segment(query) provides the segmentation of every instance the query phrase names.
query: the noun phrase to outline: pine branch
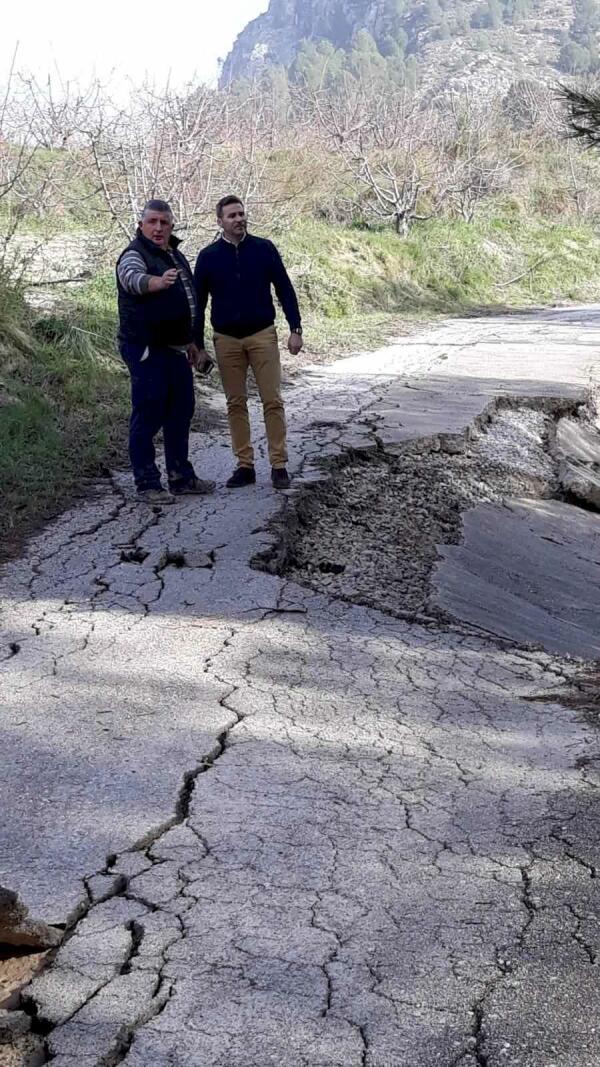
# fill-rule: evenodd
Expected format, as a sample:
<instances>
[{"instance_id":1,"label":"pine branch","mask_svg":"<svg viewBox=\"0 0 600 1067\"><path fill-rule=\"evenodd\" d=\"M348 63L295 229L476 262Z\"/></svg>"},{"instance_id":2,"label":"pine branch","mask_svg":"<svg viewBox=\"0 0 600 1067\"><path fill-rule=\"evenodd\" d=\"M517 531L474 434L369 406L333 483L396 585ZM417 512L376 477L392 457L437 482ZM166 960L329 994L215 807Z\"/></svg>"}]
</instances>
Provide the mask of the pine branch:
<instances>
[{"instance_id":1,"label":"pine branch","mask_svg":"<svg viewBox=\"0 0 600 1067\"><path fill-rule=\"evenodd\" d=\"M579 140L586 148L593 148L600 147L600 91L580 90L564 85L560 85L557 90L557 94L567 106L566 130L567 136Z\"/></svg>"}]
</instances>

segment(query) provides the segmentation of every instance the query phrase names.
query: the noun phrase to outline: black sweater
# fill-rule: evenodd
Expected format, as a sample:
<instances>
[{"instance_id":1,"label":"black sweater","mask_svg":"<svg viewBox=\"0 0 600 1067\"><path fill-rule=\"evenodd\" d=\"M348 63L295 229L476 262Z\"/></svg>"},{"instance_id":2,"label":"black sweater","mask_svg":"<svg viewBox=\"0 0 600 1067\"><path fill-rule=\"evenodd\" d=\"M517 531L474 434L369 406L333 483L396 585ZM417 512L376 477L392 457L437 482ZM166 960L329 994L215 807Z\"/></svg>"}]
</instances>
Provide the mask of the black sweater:
<instances>
[{"instance_id":1,"label":"black sweater","mask_svg":"<svg viewBox=\"0 0 600 1067\"><path fill-rule=\"evenodd\" d=\"M273 285L291 330L301 326L301 318L296 295L278 250L271 241L247 234L238 246L221 238L202 250L197 259L194 275L198 302L198 315L196 323L195 340L199 347L204 347L204 318L209 294L211 298L211 322L216 332L239 338L251 335L272 325L275 320L275 311L271 291Z\"/></svg>"}]
</instances>

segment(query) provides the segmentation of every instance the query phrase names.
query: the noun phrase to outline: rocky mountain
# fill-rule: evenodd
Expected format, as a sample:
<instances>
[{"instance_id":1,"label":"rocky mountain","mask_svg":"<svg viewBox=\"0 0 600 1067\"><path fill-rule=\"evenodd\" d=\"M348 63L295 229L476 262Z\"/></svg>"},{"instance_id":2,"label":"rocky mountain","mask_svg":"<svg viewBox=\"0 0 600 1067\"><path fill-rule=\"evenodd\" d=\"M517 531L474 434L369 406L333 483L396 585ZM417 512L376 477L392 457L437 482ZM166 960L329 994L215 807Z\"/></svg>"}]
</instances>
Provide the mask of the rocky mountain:
<instances>
[{"instance_id":1,"label":"rocky mountain","mask_svg":"<svg viewBox=\"0 0 600 1067\"><path fill-rule=\"evenodd\" d=\"M320 70L324 57L329 68L354 67L365 57L387 63L390 76L400 80L409 76L425 87L443 84L470 85L476 90L502 89L526 76L549 82L567 74L591 73L598 68L599 0L389 0L271 0L268 11L248 24L238 37L222 68L221 85L226 86L238 80L259 77L275 68L284 69L291 81Z\"/></svg>"}]
</instances>

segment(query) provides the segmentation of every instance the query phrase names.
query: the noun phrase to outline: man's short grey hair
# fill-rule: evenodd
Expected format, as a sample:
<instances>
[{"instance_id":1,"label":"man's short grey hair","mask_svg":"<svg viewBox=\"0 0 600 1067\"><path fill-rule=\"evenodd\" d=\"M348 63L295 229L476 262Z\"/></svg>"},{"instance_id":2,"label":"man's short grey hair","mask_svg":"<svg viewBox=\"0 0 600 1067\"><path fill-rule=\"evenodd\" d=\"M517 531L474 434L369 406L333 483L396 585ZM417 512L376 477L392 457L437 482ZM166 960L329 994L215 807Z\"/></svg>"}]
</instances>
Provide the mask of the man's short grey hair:
<instances>
[{"instance_id":1,"label":"man's short grey hair","mask_svg":"<svg viewBox=\"0 0 600 1067\"><path fill-rule=\"evenodd\" d=\"M140 213L140 222L144 219L145 215L148 211L152 211L169 214L173 220L174 216L171 208L168 202L160 199L149 199L144 205Z\"/></svg>"}]
</instances>

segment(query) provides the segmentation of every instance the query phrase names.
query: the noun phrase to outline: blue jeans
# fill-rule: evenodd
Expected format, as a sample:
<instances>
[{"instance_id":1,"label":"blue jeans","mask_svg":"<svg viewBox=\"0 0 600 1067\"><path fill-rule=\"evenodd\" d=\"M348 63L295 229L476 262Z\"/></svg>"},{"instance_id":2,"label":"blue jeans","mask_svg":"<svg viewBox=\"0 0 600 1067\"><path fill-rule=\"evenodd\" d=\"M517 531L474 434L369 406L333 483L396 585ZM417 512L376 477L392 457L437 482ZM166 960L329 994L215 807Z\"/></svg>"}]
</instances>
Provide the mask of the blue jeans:
<instances>
[{"instance_id":1,"label":"blue jeans","mask_svg":"<svg viewBox=\"0 0 600 1067\"><path fill-rule=\"evenodd\" d=\"M154 437L162 428L168 481L170 486L189 481L195 474L188 457L189 445L189 432L195 404L192 372L185 354L165 347L152 347L148 350L134 342L122 342L120 348L122 356L130 371L132 411L130 423L129 449L136 487L139 491L161 488L161 475L155 461Z\"/></svg>"}]
</instances>

